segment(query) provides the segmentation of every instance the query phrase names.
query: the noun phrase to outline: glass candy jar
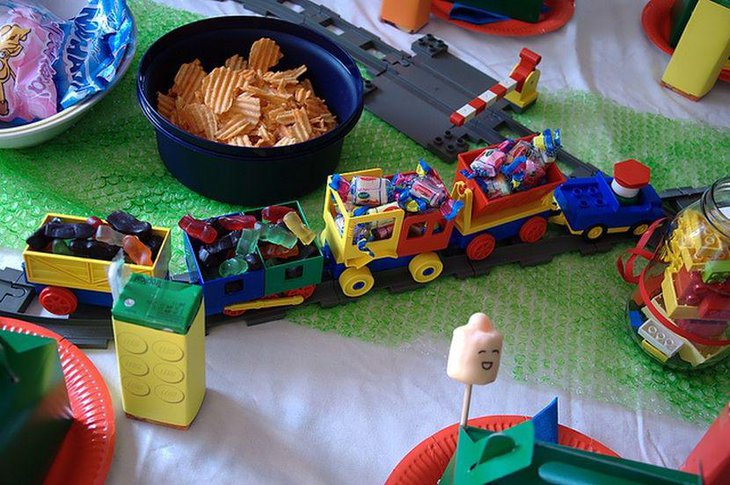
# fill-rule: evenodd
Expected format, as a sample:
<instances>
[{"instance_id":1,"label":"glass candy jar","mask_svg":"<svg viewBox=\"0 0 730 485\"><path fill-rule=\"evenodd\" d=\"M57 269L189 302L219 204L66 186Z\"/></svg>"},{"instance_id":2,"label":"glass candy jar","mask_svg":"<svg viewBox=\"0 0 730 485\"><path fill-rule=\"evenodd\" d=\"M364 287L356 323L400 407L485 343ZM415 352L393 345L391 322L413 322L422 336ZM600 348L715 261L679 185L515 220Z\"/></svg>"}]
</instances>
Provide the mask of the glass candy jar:
<instances>
[{"instance_id":1,"label":"glass candy jar","mask_svg":"<svg viewBox=\"0 0 730 485\"><path fill-rule=\"evenodd\" d=\"M638 284L627 306L631 334L644 351L668 368L692 370L715 365L730 354L730 177L726 177L713 184L700 199L678 213L673 220L656 221L643 236L635 248L628 251L618 262L618 268L624 279ZM648 259L648 264L636 276L634 266L638 258Z\"/></svg>"}]
</instances>

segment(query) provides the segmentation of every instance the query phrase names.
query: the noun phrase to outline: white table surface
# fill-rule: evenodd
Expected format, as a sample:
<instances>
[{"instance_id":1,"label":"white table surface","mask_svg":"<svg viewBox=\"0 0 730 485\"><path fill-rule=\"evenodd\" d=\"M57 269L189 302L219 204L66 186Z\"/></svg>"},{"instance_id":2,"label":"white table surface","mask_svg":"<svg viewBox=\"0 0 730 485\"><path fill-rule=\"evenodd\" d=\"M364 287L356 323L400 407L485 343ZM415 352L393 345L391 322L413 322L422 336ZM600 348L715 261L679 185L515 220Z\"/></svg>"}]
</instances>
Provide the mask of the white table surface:
<instances>
[{"instance_id":1,"label":"white table surface","mask_svg":"<svg viewBox=\"0 0 730 485\"><path fill-rule=\"evenodd\" d=\"M206 339L208 392L201 411L190 430L183 432L126 419L121 409L120 390L113 349L87 352L108 383L117 412L117 445L108 483L143 483L297 483L362 484L382 483L396 464L417 443L442 428L457 421L461 403L461 387L446 377L445 369L448 341L426 337L399 347L381 346L328 334L281 321L250 328L234 323L214 330ZM574 18L561 31L540 37L521 39L487 37L460 30L435 19L420 33L431 33L446 40L452 52L497 78L509 71L522 45L543 54L541 90L570 89L589 90L640 111L657 113L674 118L699 120L730 127L730 89L727 84L718 85L700 104L691 102L659 87L658 80L669 58L647 42L639 23L643 1L617 0L612 2L580 1ZM703 433L703 428L655 413L649 407L636 412L594 401L577 393L511 381L509 369L503 369L498 382L488 387L475 389L471 416L491 414L534 414L556 396L560 397L560 422L598 439L625 457L677 468ZM378 0L322 1L349 21L377 33L385 41L406 51L415 37L378 22ZM157 0L211 16L247 12L237 4L205 0ZM4 252L5 262L17 266L17 255Z\"/></svg>"}]
</instances>

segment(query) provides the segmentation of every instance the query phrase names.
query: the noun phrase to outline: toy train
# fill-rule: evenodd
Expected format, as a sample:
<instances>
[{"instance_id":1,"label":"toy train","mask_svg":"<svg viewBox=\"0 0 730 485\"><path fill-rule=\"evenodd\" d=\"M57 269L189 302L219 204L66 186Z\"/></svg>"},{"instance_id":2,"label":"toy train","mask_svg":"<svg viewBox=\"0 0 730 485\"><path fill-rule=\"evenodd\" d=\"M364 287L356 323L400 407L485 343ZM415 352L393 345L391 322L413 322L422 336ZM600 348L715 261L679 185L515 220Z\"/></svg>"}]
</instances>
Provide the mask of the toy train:
<instances>
[{"instance_id":1,"label":"toy train","mask_svg":"<svg viewBox=\"0 0 730 485\"><path fill-rule=\"evenodd\" d=\"M191 283L203 286L206 314L236 316L248 310L297 305L312 295L322 280L335 279L346 297L360 297L372 289L377 272L405 266L416 283L426 283L438 278L444 268L439 254L460 252L473 261L487 259L498 245L508 245L515 240L531 244L543 238L550 223L565 226L570 233L595 242L608 233L629 232L638 236L654 221L664 216L660 198L649 183L649 169L633 159L615 164L614 178L598 173L591 177L566 179L555 163L548 164L544 184L495 199L488 199L475 181L464 176L464 170L484 149L461 153L451 196L461 208L455 218L448 218L437 209L413 213L396 206L388 211L355 215L329 181L324 200L324 231L304 258L285 260L273 259L240 275L221 277L204 270L198 257L201 242L182 234ZM111 304L106 273L109 261L34 251L27 246L23 254L26 279L38 289L41 306L51 313L61 315L74 313L79 303L107 306ZM154 233L163 240L151 266L128 265L131 271L161 277L166 276L170 255L170 229L154 228ZM363 244L354 235L361 225L390 226L389 236ZM382 170L374 169L338 175L347 182L358 176L383 176ZM297 212L306 226L306 217L297 201L281 204ZM80 222L79 218L50 213L43 223L56 216L65 222ZM261 208L243 213L261 218Z\"/></svg>"}]
</instances>

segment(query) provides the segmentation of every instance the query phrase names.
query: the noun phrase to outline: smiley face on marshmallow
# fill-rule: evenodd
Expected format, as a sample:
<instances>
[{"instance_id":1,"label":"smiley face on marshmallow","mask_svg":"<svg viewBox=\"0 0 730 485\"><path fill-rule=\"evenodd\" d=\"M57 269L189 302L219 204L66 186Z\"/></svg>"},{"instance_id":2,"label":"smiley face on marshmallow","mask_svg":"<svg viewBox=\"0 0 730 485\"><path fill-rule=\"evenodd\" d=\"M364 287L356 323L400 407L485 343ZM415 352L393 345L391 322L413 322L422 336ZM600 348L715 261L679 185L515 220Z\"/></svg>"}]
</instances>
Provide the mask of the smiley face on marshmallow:
<instances>
[{"instance_id":1,"label":"smiley face on marshmallow","mask_svg":"<svg viewBox=\"0 0 730 485\"><path fill-rule=\"evenodd\" d=\"M483 313L474 313L466 325L454 329L447 364L447 374L452 378L465 384L478 385L483 385L493 382L496 378L498 373L503 341L503 337L499 331L495 329L489 317Z\"/></svg>"}]
</instances>

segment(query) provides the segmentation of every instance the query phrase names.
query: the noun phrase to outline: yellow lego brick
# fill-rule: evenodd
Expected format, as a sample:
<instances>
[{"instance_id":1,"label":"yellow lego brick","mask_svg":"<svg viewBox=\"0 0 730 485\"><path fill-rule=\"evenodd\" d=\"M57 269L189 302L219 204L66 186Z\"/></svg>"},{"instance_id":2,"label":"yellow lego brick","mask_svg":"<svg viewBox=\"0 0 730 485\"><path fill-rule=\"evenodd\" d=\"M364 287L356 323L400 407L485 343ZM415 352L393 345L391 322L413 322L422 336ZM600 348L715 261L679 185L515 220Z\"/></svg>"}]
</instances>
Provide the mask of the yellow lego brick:
<instances>
[{"instance_id":1,"label":"yellow lego brick","mask_svg":"<svg viewBox=\"0 0 730 485\"><path fill-rule=\"evenodd\" d=\"M680 305L677 300L676 292L673 281L673 274L667 270L664 277L661 285L662 291L662 297L668 316L673 319L700 319L698 308L696 306L684 305Z\"/></svg>"},{"instance_id":2,"label":"yellow lego brick","mask_svg":"<svg viewBox=\"0 0 730 485\"><path fill-rule=\"evenodd\" d=\"M661 362L664 363L668 360L668 357L661 352L648 342L645 340L643 338L640 344L643 349L648 353Z\"/></svg>"},{"instance_id":3,"label":"yellow lego brick","mask_svg":"<svg viewBox=\"0 0 730 485\"><path fill-rule=\"evenodd\" d=\"M674 333L672 337L682 342L682 344L678 352L681 359L695 367L705 362L714 352L706 352L707 346L698 346L702 348L703 352L702 352L691 342L678 334ZM662 299L658 296L651 299L655 309L664 317L671 321L663 305ZM655 317L650 312L647 307L643 307L642 311L648 320L655 321Z\"/></svg>"},{"instance_id":4,"label":"yellow lego brick","mask_svg":"<svg viewBox=\"0 0 730 485\"><path fill-rule=\"evenodd\" d=\"M131 417L175 427L186 428L190 425L201 407L205 393L205 304L201 302L200 307L186 335L178 334L146 327L113 318L113 328L116 347L117 362L121 380L123 410Z\"/></svg>"},{"instance_id":5,"label":"yellow lego brick","mask_svg":"<svg viewBox=\"0 0 730 485\"><path fill-rule=\"evenodd\" d=\"M110 261L55 254L46 252L34 251L26 246L23 255L26 276L29 282L37 284L103 292L110 292L107 276ZM170 230L165 228L153 227L153 234L163 237L163 242L152 266L146 266L127 264L131 272L162 278L166 277L170 258ZM43 221L41 226L54 217L60 218L63 222L76 223L86 222L86 218L60 214L47 214Z\"/></svg>"},{"instance_id":6,"label":"yellow lego brick","mask_svg":"<svg viewBox=\"0 0 730 485\"><path fill-rule=\"evenodd\" d=\"M711 0L699 0L689 20L662 78L662 83L668 87L692 99L696 100L704 96L713 86L730 55L730 8Z\"/></svg>"}]
</instances>

